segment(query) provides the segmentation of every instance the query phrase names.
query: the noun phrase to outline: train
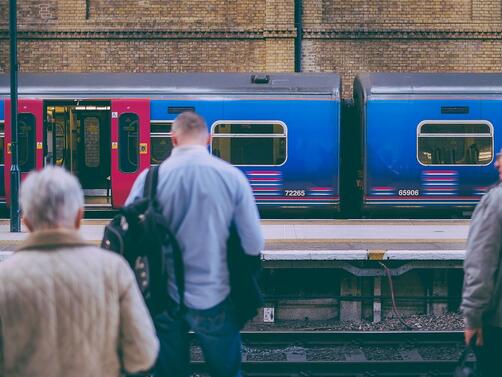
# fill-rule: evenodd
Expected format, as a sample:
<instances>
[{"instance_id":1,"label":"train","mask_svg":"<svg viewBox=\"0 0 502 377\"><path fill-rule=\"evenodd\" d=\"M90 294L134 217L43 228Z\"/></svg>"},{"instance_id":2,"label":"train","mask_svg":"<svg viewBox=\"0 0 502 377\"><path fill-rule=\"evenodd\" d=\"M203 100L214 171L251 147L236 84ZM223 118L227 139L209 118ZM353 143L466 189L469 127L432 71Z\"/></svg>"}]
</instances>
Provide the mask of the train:
<instances>
[{"instance_id":1,"label":"train","mask_svg":"<svg viewBox=\"0 0 502 377\"><path fill-rule=\"evenodd\" d=\"M172 151L171 127L177 115L185 111L195 111L205 117L211 137L209 152L238 167L249 180L259 208L263 212L324 214L363 213L383 210L402 211L413 209L471 210L489 187L497 181L497 174L491 165L502 143L495 135L502 118L502 74L478 73L361 73L354 78L352 99L342 99L341 76L333 73L22 73L19 78L18 121L18 149L21 180L30 171L48 165L62 166L77 176L84 191L87 208L119 208L124 204L132 184L141 171L166 159ZM9 76L3 73L0 77L0 178L0 199L8 207L10 202L11 134Z\"/></svg>"}]
</instances>

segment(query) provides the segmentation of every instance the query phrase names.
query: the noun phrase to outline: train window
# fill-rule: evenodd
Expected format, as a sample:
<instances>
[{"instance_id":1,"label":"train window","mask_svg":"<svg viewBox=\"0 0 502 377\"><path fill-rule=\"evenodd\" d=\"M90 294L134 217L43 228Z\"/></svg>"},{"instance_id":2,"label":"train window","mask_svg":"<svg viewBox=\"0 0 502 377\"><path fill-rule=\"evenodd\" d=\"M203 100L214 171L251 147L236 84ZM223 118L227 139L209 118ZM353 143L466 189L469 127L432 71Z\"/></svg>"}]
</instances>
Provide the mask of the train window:
<instances>
[{"instance_id":1,"label":"train window","mask_svg":"<svg viewBox=\"0 0 502 377\"><path fill-rule=\"evenodd\" d=\"M213 134L278 134L280 135L285 134L285 125L278 123L220 123L213 126Z\"/></svg>"},{"instance_id":2,"label":"train window","mask_svg":"<svg viewBox=\"0 0 502 377\"><path fill-rule=\"evenodd\" d=\"M172 128L172 122L152 122L150 126L151 128L151 132L152 134L157 133L170 133Z\"/></svg>"},{"instance_id":3,"label":"train window","mask_svg":"<svg viewBox=\"0 0 502 377\"><path fill-rule=\"evenodd\" d=\"M89 168L94 168L99 167L100 163L100 123L99 118L95 117L86 117L84 120L84 155L85 166Z\"/></svg>"},{"instance_id":4,"label":"train window","mask_svg":"<svg viewBox=\"0 0 502 377\"><path fill-rule=\"evenodd\" d=\"M155 165L159 164L167 158L169 157L173 148L171 136L172 125L172 121L152 121L151 126L151 156L150 161L151 165Z\"/></svg>"},{"instance_id":5,"label":"train window","mask_svg":"<svg viewBox=\"0 0 502 377\"><path fill-rule=\"evenodd\" d=\"M212 154L221 158L235 165L250 165L275 166L284 164L287 158L287 130L285 125L281 122L259 121L242 121L238 122L219 122L212 127L212 139L211 148Z\"/></svg>"},{"instance_id":6,"label":"train window","mask_svg":"<svg viewBox=\"0 0 502 377\"><path fill-rule=\"evenodd\" d=\"M450 123L440 122L426 122L421 123L418 128L417 153L418 161L424 165L487 165L493 160L493 126L487 122L478 122L466 123L454 122Z\"/></svg>"},{"instance_id":7,"label":"train window","mask_svg":"<svg viewBox=\"0 0 502 377\"><path fill-rule=\"evenodd\" d=\"M173 148L172 141L170 136L151 135L151 159L150 164L154 165L162 163L165 159L169 157L171 153Z\"/></svg>"},{"instance_id":8,"label":"train window","mask_svg":"<svg viewBox=\"0 0 502 377\"><path fill-rule=\"evenodd\" d=\"M420 129L420 133L425 134L490 134L490 128L488 124L465 124L453 123L451 124L423 124Z\"/></svg>"},{"instance_id":9,"label":"train window","mask_svg":"<svg viewBox=\"0 0 502 377\"><path fill-rule=\"evenodd\" d=\"M21 172L27 172L35 168L35 164L36 139L35 137L35 115L28 113L20 113L18 116L18 158L19 168Z\"/></svg>"},{"instance_id":10,"label":"train window","mask_svg":"<svg viewBox=\"0 0 502 377\"><path fill-rule=\"evenodd\" d=\"M127 173L131 173L136 171L138 167L139 155L138 133L139 129L139 119L137 115L132 113L125 113L120 115L119 122L119 166L121 171Z\"/></svg>"},{"instance_id":11,"label":"train window","mask_svg":"<svg viewBox=\"0 0 502 377\"><path fill-rule=\"evenodd\" d=\"M64 123L58 122L60 123L54 123L55 138L56 144L55 150L56 166L64 166L66 144L65 127Z\"/></svg>"}]
</instances>

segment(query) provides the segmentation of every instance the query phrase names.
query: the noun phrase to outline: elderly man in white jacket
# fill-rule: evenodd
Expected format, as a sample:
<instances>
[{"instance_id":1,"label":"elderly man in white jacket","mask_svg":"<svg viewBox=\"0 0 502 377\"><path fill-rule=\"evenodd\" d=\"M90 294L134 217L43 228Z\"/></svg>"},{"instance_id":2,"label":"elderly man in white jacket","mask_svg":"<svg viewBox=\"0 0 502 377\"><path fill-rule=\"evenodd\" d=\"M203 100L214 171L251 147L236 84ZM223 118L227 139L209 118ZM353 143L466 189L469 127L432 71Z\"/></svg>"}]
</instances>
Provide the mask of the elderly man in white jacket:
<instances>
[{"instance_id":1,"label":"elderly man in white jacket","mask_svg":"<svg viewBox=\"0 0 502 377\"><path fill-rule=\"evenodd\" d=\"M81 237L78 232L83 212L83 194L77 179L60 168L48 167L41 171L30 173L21 187L21 203L24 223L31 233L19 250L12 256L0 263L0 377L118 377L124 372L132 373L147 370L155 363L158 350L158 341L149 315L137 286L133 272L121 257L88 244Z\"/></svg>"}]
</instances>

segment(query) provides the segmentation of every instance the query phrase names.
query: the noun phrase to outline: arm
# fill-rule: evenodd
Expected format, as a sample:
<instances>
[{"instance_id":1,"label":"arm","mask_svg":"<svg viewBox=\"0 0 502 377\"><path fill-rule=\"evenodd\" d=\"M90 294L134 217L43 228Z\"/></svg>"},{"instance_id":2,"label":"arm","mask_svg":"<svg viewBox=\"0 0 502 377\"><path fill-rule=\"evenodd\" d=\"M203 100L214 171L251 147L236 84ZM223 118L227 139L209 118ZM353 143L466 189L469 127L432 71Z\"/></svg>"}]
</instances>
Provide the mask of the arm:
<instances>
[{"instance_id":1,"label":"arm","mask_svg":"<svg viewBox=\"0 0 502 377\"><path fill-rule=\"evenodd\" d=\"M128 197L124 205L126 205L130 204L136 200L137 199L143 197L144 184L145 182L148 169L145 169L137 178L134 183L132 187Z\"/></svg>"},{"instance_id":2,"label":"arm","mask_svg":"<svg viewBox=\"0 0 502 377\"><path fill-rule=\"evenodd\" d=\"M121 261L121 267L119 273L119 283L121 287L120 306L120 330L119 347L123 369L130 373L136 373L141 371L145 371L152 367L156 360L159 348L159 344L152 321L135 280L134 274L125 261Z\"/></svg>"},{"instance_id":3,"label":"arm","mask_svg":"<svg viewBox=\"0 0 502 377\"><path fill-rule=\"evenodd\" d=\"M464 263L464 280L463 297L461 307L464 316L467 329L481 329L484 315L489 307L491 301L495 278L498 268L501 248L502 226L502 212L500 206L501 195L499 189L495 187L494 191L488 193L478 205L473 215L468 238L466 257Z\"/></svg>"},{"instance_id":4,"label":"arm","mask_svg":"<svg viewBox=\"0 0 502 377\"><path fill-rule=\"evenodd\" d=\"M259 256L264 246L264 240L261 228L259 214L250 185L245 176L239 172L239 176L236 206L233 220L238 234L239 235L242 248L247 255Z\"/></svg>"}]
</instances>

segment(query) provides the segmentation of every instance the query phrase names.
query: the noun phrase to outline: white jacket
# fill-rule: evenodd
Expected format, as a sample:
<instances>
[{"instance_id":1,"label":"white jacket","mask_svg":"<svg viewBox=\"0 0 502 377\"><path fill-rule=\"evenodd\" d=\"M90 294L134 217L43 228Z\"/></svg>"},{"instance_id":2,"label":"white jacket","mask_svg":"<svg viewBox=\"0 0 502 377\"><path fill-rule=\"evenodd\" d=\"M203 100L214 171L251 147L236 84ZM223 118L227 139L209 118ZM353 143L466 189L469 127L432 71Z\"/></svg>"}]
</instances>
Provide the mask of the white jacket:
<instances>
[{"instance_id":1,"label":"white jacket","mask_svg":"<svg viewBox=\"0 0 502 377\"><path fill-rule=\"evenodd\" d=\"M152 322L137 286L133 272L121 257L85 243L76 231L51 230L32 233L18 251L0 264L0 377L118 377L124 370L131 373L149 369L155 361L159 347Z\"/></svg>"}]
</instances>

